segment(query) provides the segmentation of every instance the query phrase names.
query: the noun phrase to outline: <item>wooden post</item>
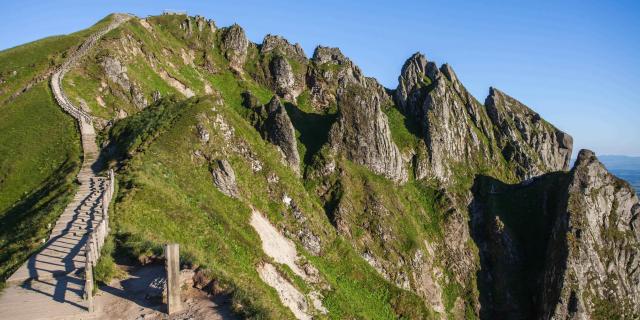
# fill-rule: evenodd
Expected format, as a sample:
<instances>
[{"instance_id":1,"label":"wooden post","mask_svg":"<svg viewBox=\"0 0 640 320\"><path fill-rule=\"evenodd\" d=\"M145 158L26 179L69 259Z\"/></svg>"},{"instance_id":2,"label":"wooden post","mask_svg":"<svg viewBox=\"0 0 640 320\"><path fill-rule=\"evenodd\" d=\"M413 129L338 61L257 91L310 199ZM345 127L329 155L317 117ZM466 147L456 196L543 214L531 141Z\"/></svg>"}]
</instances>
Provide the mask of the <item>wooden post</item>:
<instances>
[{"instance_id":1,"label":"wooden post","mask_svg":"<svg viewBox=\"0 0 640 320\"><path fill-rule=\"evenodd\" d=\"M179 245L174 243L165 245L166 270L167 276L167 311L169 315L180 312L182 308L181 304L180 291L181 291L180 284L179 254Z\"/></svg>"},{"instance_id":2,"label":"wooden post","mask_svg":"<svg viewBox=\"0 0 640 320\"><path fill-rule=\"evenodd\" d=\"M94 312L93 289L93 266L91 250L89 243L85 244L85 255L86 259L85 268L85 283L84 290L85 298L87 301L87 308L90 313Z\"/></svg>"}]
</instances>

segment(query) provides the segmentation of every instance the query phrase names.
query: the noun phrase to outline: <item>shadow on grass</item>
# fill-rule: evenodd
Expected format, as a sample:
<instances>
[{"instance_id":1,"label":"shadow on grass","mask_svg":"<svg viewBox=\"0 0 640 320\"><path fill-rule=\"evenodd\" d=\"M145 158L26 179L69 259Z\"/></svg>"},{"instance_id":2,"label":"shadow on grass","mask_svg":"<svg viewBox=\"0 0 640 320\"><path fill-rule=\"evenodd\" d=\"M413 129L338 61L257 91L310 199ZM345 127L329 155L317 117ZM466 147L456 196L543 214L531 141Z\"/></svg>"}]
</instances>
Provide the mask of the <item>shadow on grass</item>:
<instances>
[{"instance_id":1,"label":"shadow on grass","mask_svg":"<svg viewBox=\"0 0 640 320\"><path fill-rule=\"evenodd\" d=\"M328 140L329 132L331 127L337 118L337 113L333 114L321 114L305 112L289 102L285 102L285 107L294 127L300 134L300 142L305 145L306 151L303 161L305 165L311 164L313 157L322 147Z\"/></svg>"},{"instance_id":2,"label":"shadow on grass","mask_svg":"<svg viewBox=\"0 0 640 320\"><path fill-rule=\"evenodd\" d=\"M74 192L73 181L70 177L74 177L80 166L76 160L68 159L56 169L54 174L41 184L37 189L5 211L0 214L0 280L5 281L28 257L39 249L38 241L46 236L48 232L48 225L53 226L58 217L63 211Z\"/></svg>"}]
</instances>

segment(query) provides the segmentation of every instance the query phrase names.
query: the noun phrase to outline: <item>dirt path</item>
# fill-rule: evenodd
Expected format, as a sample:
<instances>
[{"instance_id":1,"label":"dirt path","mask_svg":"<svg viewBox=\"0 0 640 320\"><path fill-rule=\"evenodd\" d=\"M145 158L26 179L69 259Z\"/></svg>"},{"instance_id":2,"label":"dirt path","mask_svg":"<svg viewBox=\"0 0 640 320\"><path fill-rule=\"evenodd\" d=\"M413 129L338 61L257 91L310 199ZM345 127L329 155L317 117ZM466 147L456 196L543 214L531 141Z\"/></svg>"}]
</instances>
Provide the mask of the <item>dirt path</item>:
<instances>
[{"instance_id":1,"label":"dirt path","mask_svg":"<svg viewBox=\"0 0 640 320\"><path fill-rule=\"evenodd\" d=\"M239 319L231 313L230 300L225 296L212 297L200 290L192 288L183 291L182 295L184 311L169 317L165 312L165 306L162 302L162 292L165 281L164 266L157 265L135 268L129 268L129 276L122 280L115 280L108 286L101 286L99 294L95 297L96 305L96 319L112 319L130 320L138 319L151 320L169 319L173 320L182 319L209 319L216 320Z\"/></svg>"}]
</instances>

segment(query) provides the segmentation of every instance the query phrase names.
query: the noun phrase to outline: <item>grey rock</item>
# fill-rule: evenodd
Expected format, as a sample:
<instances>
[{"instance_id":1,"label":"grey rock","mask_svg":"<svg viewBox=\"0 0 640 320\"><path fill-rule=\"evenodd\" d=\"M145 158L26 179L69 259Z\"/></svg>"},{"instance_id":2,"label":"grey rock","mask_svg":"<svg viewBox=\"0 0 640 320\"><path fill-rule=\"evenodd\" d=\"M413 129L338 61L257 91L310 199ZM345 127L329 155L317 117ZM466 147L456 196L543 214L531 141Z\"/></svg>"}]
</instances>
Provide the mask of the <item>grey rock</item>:
<instances>
[{"instance_id":1,"label":"grey rock","mask_svg":"<svg viewBox=\"0 0 640 320\"><path fill-rule=\"evenodd\" d=\"M267 57L269 62L264 71L267 82L276 92L279 96L288 100L294 101L301 92L305 89L306 83L306 78L305 78L308 61L302 48L297 43L294 45L290 43L285 39L279 36L271 35L267 35L259 47L260 53L263 57ZM292 64L296 66L295 71Z\"/></svg>"},{"instance_id":2,"label":"grey rock","mask_svg":"<svg viewBox=\"0 0 640 320\"><path fill-rule=\"evenodd\" d=\"M289 43L287 40L280 36L268 34L265 37L260 47L261 54L273 53L285 55L285 56L301 61L303 61L307 59L303 49L298 43L294 44Z\"/></svg>"},{"instance_id":3,"label":"grey rock","mask_svg":"<svg viewBox=\"0 0 640 320\"><path fill-rule=\"evenodd\" d=\"M210 134L208 130L206 129L204 125L200 124L199 123L196 127L198 136L200 140L202 143L206 143L208 142L210 138Z\"/></svg>"},{"instance_id":4,"label":"grey rock","mask_svg":"<svg viewBox=\"0 0 640 320\"><path fill-rule=\"evenodd\" d=\"M426 75L428 73L432 74L431 78L433 78L437 69L436 65L432 62L428 62L424 55L418 52L412 55L405 63L402 68L398 86L395 95L396 102L401 111L407 112L412 110L407 106L413 106L421 104L425 93L423 89L431 83L430 77Z\"/></svg>"},{"instance_id":5,"label":"grey rock","mask_svg":"<svg viewBox=\"0 0 640 320\"><path fill-rule=\"evenodd\" d=\"M224 194L231 197L237 198L240 195L237 188L235 172L228 161L224 159L214 161L212 171L213 181L215 186Z\"/></svg>"},{"instance_id":6,"label":"grey rock","mask_svg":"<svg viewBox=\"0 0 640 320\"><path fill-rule=\"evenodd\" d=\"M329 145L334 152L343 154L352 161L367 167L377 174L381 174L392 180L401 183L407 181L407 172L404 166L401 153L392 139L387 116L382 110L383 104L390 103L389 98L379 84L373 79L366 79L366 86L355 84L347 85L345 89L340 90L337 102L339 112L337 121L332 127L329 134Z\"/></svg>"},{"instance_id":7,"label":"grey rock","mask_svg":"<svg viewBox=\"0 0 640 320\"><path fill-rule=\"evenodd\" d=\"M338 91L345 88L349 84L355 83L366 87L366 79L359 68L343 55L338 48L334 48L319 46L315 49L307 74L307 85L310 89L312 103L319 108L325 108L336 103L336 99Z\"/></svg>"},{"instance_id":8,"label":"grey rock","mask_svg":"<svg viewBox=\"0 0 640 320\"><path fill-rule=\"evenodd\" d=\"M545 270L541 311L542 319L593 319L595 314L609 314L610 318L629 319L637 319L640 315L640 219L640 203L636 194L628 183L610 174L590 150L581 150L570 174L570 180L567 192L566 210L557 217L553 226L550 244L549 261Z\"/></svg>"},{"instance_id":9,"label":"grey rock","mask_svg":"<svg viewBox=\"0 0 640 320\"><path fill-rule=\"evenodd\" d=\"M154 90L152 94L152 98L153 102L155 102L161 99L162 95L161 94L158 90Z\"/></svg>"},{"instance_id":10,"label":"grey rock","mask_svg":"<svg viewBox=\"0 0 640 320\"><path fill-rule=\"evenodd\" d=\"M133 83L130 88L130 93L132 97L133 104L140 110L145 108L148 104L148 102L146 98L141 90L137 84Z\"/></svg>"},{"instance_id":11,"label":"grey rock","mask_svg":"<svg viewBox=\"0 0 640 320\"><path fill-rule=\"evenodd\" d=\"M147 100L139 86L131 81L130 80L127 74L127 69L117 58L106 56L102 58L100 63L108 80L115 83L122 88L124 92L129 94L131 98L131 102L140 110L145 108L148 104ZM121 97L126 98L122 93L119 93Z\"/></svg>"},{"instance_id":12,"label":"grey rock","mask_svg":"<svg viewBox=\"0 0 640 320\"><path fill-rule=\"evenodd\" d=\"M264 123L264 131L267 140L280 148L288 164L296 173L300 174L300 160L297 148L297 141L295 135L295 130L285 108L277 97L273 97L267 106L267 117Z\"/></svg>"},{"instance_id":13,"label":"grey rock","mask_svg":"<svg viewBox=\"0 0 640 320\"><path fill-rule=\"evenodd\" d=\"M222 45L225 56L234 70L241 72L246 59L249 42L243 29L238 24L233 24L232 26L223 29L222 40Z\"/></svg>"},{"instance_id":14,"label":"grey rock","mask_svg":"<svg viewBox=\"0 0 640 320\"><path fill-rule=\"evenodd\" d=\"M287 59L281 56L276 56L271 60L270 67L271 74L275 85L276 92L279 96L289 100L294 100L300 93L301 89L300 87L296 88L295 76L294 75L291 67Z\"/></svg>"},{"instance_id":15,"label":"grey rock","mask_svg":"<svg viewBox=\"0 0 640 320\"><path fill-rule=\"evenodd\" d=\"M106 75L109 80L117 84L127 92L131 91L131 83L128 77L127 72L127 68L121 64L121 63L118 59L108 56L102 58L101 64Z\"/></svg>"},{"instance_id":16,"label":"grey rock","mask_svg":"<svg viewBox=\"0 0 640 320\"><path fill-rule=\"evenodd\" d=\"M494 88L490 88L490 93L485 102L488 114L494 125L498 146L502 149L502 153L506 160L516 164L516 173L520 179L525 180L548 172L568 170L572 151L572 137L556 128L544 120L535 112L513 98Z\"/></svg>"},{"instance_id":17,"label":"grey rock","mask_svg":"<svg viewBox=\"0 0 640 320\"><path fill-rule=\"evenodd\" d=\"M494 140L491 123L483 106L469 94L458 80L453 71L448 65L443 65L440 70L431 62L427 62L422 54L416 53L404 65L395 96L396 103L407 116L413 118L419 123L426 146L427 156L419 159L421 167L420 177L435 177L446 185L453 182L454 170L460 166L468 168L469 173L480 167L493 166L502 163L498 150L494 149L491 141ZM428 170L423 169L428 164Z\"/></svg>"}]
</instances>

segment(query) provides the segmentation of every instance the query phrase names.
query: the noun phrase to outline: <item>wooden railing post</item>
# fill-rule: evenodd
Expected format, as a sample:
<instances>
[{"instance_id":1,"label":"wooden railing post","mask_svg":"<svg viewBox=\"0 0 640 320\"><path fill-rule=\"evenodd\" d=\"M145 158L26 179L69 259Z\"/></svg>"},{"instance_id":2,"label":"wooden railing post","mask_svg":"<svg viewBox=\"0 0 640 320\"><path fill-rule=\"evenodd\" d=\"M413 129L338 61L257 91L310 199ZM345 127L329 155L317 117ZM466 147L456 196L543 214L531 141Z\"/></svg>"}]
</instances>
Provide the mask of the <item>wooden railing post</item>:
<instances>
[{"instance_id":1,"label":"wooden railing post","mask_svg":"<svg viewBox=\"0 0 640 320\"><path fill-rule=\"evenodd\" d=\"M89 242L85 246L85 255L86 259L85 264L85 283L84 290L85 298L87 301L87 307L88 311L92 313L94 311L93 290L93 259Z\"/></svg>"},{"instance_id":2,"label":"wooden railing post","mask_svg":"<svg viewBox=\"0 0 640 320\"><path fill-rule=\"evenodd\" d=\"M175 243L171 244L166 244L165 247L166 271L167 275L167 311L169 315L182 311L180 292L181 290L180 281L179 254L179 245Z\"/></svg>"}]
</instances>

